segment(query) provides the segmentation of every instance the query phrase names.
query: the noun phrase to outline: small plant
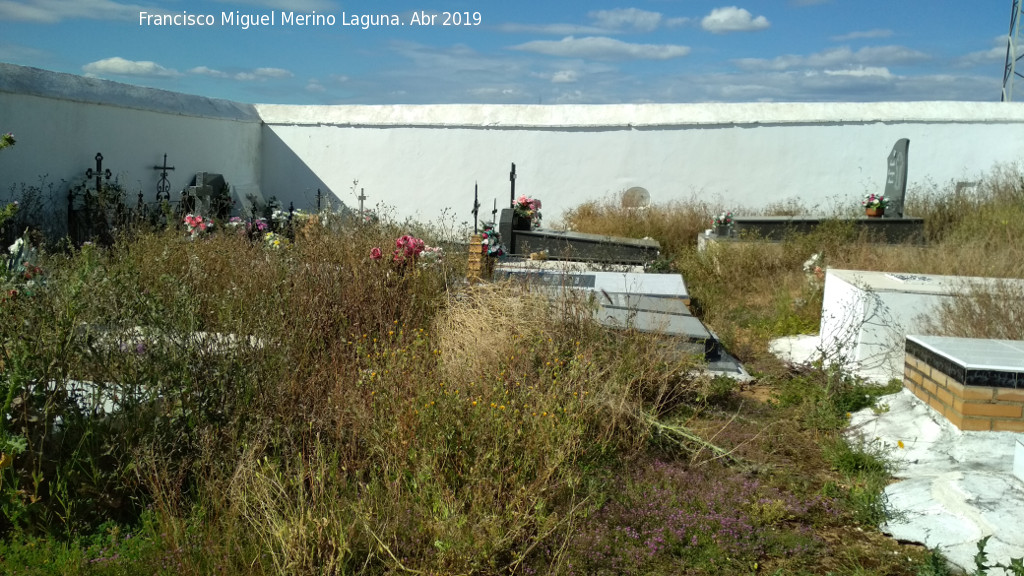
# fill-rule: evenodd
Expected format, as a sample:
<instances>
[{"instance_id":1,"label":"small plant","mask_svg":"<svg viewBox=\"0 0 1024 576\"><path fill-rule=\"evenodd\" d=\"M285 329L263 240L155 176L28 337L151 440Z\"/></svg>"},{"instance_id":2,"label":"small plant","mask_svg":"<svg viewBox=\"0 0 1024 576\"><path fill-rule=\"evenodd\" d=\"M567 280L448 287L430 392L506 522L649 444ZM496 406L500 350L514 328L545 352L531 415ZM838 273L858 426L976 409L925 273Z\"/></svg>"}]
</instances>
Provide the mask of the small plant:
<instances>
[{"instance_id":1,"label":"small plant","mask_svg":"<svg viewBox=\"0 0 1024 576\"><path fill-rule=\"evenodd\" d=\"M540 210L542 205L540 200L521 195L514 203L513 208L515 215L531 220L531 228L535 229L540 227L541 219L541 215Z\"/></svg>"},{"instance_id":2,"label":"small plant","mask_svg":"<svg viewBox=\"0 0 1024 576\"><path fill-rule=\"evenodd\" d=\"M882 195L877 195L870 192L862 202L862 205L867 209L884 209L889 205L889 200Z\"/></svg>"},{"instance_id":3,"label":"small plant","mask_svg":"<svg viewBox=\"0 0 1024 576\"><path fill-rule=\"evenodd\" d=\"M733 225L733 215L731 211L723 211L714 218L712 222L713 226L717 227L721 226L732 227Z\"/></svg>"},{"instance_id":4,"label":"small plant","mask_svg":"<svg viewBox=\"0 0 1024 576\"><path fill-rule=\"evenodd\" d=\"M14 145L16 141L12 133L4 133L0 138L0 150Z\"/></svg>"},{"instance_id":5,"label":"small plant","mask_svg":"<svg viewBox=\"0 0 1024 576\"><path fill-rule=\"evenodd\" d=\"M493 223L484 223L481 235L483 241L487 248L487 255L493 257L499 257L504 255L506 250L501 241L501 236L495 227Z\"/></svg>"}]
</instances>

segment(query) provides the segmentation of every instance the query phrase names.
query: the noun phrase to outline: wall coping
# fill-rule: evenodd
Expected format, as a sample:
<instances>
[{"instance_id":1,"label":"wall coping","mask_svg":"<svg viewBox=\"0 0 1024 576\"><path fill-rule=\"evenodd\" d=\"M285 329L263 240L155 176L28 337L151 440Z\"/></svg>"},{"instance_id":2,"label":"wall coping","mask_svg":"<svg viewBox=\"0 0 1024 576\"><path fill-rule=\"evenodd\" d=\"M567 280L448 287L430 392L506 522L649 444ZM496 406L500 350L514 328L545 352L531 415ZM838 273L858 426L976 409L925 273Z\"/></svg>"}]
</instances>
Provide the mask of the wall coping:
<instances>
[{"instance_id":1,"label":"wall coping","mask_svg":"<svg viewBox=\"0 0 1024 576\"><path fill-rule=\"evenodd\" d=\"M270 125L362 127L437 127L554 129L579 128L645 129L695 126L714 127L832 124L919 123L976 123L991 124L1024 123L1024 103L980 102L944 102L809 103L732 103L664 104L564 105L489 105L467 104L429 105L332 105L310 106L259 104L254 106L264 122Z\"/></svg>"},{"instance_id":2,"label":"wall coping","mask_svg":"<svg viewBox=\"0 0 1024 576\"><path fill-rule=\"evenodd\" d=\"M255 107L248 104L120 83L101 79L14 65L0 62L0 93L8 93L141 110L201 118L230 120L257 123L261 121Z\"/></svg>"}]
</instances>

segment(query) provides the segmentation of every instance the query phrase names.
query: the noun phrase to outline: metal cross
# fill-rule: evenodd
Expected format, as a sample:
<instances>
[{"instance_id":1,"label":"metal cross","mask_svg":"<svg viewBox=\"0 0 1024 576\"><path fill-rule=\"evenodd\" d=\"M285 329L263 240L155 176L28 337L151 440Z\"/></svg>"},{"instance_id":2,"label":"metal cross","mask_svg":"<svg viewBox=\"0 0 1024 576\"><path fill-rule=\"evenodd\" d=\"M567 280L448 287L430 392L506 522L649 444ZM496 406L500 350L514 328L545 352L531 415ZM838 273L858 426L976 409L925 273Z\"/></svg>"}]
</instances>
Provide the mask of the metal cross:
<instances>
[{"instance_id":1,"label":"metal cross","mask_svg":"<svg viewBox=\"0 0 1024 576\"><path fill-rule=\"evenodd\" d=\"M318 188L316 197L317 203L317 212L319 213L321 210L321 208L322 192L320 188Z\"/></svg>"},{"instance_id":2,"label":"metal cross","mask_svg":"<svg viewBox=\"0 0 1024 576\"><path fill-rule=\"evenodd\" d=\"M497 212L496 203L496 197L493 201L494 203L492 211L492 223L496 224L497 222L496 216Z\"/></svg>"},{"instance_id":3,"label":"metal cross","mask_svg":"<svg viewBox=\"0 0 1024 576\"><path fill-rule=\"evenodd\" d=\"M510 179L511 185L510 204L510 208L514 208L515 200L515 190L516 172L516 168L515 163L512 163L509 177Z\"/></svg>"},{"instance_id":4,"label":"metal cross","mask_svg":"<svg viewBox=\"0 0 1024 576\"><path fill-rule=\"evenodd\" d=\"M105 177L108 181L112 176L111 170L107 169L103 172L102 165L103 157L101 153L97 153L95 157L96 163L96 168L95 172L91 168L87 170L86 175L87 178L91 178L95 176L96 180L96 189L98 196L101 192L102 186L102 178Z\"/></svg>"},{"instance_id":5,"label":"metal cross","mask_svg":"<svg viewBox=\"0 0 1024 576\"><path fill-rule=\"evenodd\" d=\"M473 206L472 213L474 217L474 234L478 234L478 216L480 205L478 198L478 183L474 183L474 202Z\"/></svg>"},{"instance_id":6,"label":"metal cross","mask_svg":"<svg viewBox=\"0 0 1024 576\"><path fill-rule=\"evenodd\" d=\"M364 212L364 201L366 198L363 187L360 190L360 194L358 197L359 203L359 207L360 219L363 220L365 219Z\"/></svg>"},{"instance_id":7,"label":"metal cross","mask_svg":"<svg viewBox=\"0 0 1024 576\"><path fill-rule=\"evenodd\" d=\"M156 200L158 203L162 201L170 202L169 182L167 178L167 171L176 169L172 166L167 166L167 155L165 152L162 166L153 166L153 170L162 170L159 182L158 180Z\"/></svg>"}]
</instances>

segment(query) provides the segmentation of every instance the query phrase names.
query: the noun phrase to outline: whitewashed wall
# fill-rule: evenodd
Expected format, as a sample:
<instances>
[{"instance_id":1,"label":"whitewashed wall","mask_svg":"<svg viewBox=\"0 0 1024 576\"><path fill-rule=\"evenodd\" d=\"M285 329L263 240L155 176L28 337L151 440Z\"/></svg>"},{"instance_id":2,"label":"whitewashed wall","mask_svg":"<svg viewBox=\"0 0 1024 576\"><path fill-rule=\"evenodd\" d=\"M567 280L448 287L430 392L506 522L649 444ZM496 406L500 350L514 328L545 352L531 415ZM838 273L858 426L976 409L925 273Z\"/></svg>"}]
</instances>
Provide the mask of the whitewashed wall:
<instances>
[{"instance_id":1,"label":"whitewashed wall","mask_svg":"<svg viewBox=\"0 0 1024 576\"><path fill-rule=\"evenodd\" d=\"M323 184L350 203L352 180L358 180L370 199L397 207L399 213L435 217L441 206L453 206L464 216L471 205L474 182L479 182L483 205L509 203L509 164L517 163L517 191L542 199L546 219L587 200L613 196L632 186L645 186L655 203L701 196L731 208L756 208L787 199L797 199L811 211L827 212L840 205L858 206L862 193L883 190L887 156L898 138L910 138L908 183L911 189L974 179L997 164L1024 160L1024 108L1021 104L926 102L858 104L686 104L587 106L256 106L265 126L265 156L278 158L263 174L264 187L305 192ZM307 181L289 181L303 171L317 175ZM289 161L303 170L288 170Z\"/></svg>"},{"instance_id":2,"label":"whitewashed wall","mask_svg":"<svg viewBox=\"0 0 1024 576\"><path fill-rule=\"evenodd\" d=\"M495 197L501 205L509 202L509 164L517 163L517 191L543 200L546 223L553 224L565 210L588 200L610 197L634 185L648 188L655 203L701 196L738 211L796 198L811 212L827 212L836 206L858 206L862 193L882 190L888 153L897 138L910 138L909 189L974 180L997 164L1024 160L1024 104L959 102L792 104L660 104L593 106L308 106L248 105L0 64L0 131L15 131L19 145L0 154L0 196L15 182L34 183L44 173L51 180L80 181L97 150L129 189L154 194L158 174L151 169L166 152L176 169L170 176L175 195L196 171L222 172L240 195L257 191L303 207L313 207L318 187L354 207L353 180L366 190L369 205L386 204L400 217L437 218L445 207L455 210L458 221L468 220L474 182L479 184L485 213Z\"/></svg>"},{"instance_id":3,"label":"whitewashed wall","mask_svg":"<svg viewBox=\"0 0 1024 576\"><path fill-rule=\"evenodd\" d=\"M108 168L129 193L129 204L134 204L141 189L146 201L154 201L159 173L153 166L162 164L164 152L175 170L168 173L173 200L199 171L220 172L239 194L260 191L261 124L258 116L251 106L29 68L0 64L0 132L14 132L17 144L0 152L0 199L10 196L10 185L37 184L44 175L46 182L78 184L84 180L86 169L95 167L95 154L104 154L103 168Z\"/></svg>"}]
</instances>

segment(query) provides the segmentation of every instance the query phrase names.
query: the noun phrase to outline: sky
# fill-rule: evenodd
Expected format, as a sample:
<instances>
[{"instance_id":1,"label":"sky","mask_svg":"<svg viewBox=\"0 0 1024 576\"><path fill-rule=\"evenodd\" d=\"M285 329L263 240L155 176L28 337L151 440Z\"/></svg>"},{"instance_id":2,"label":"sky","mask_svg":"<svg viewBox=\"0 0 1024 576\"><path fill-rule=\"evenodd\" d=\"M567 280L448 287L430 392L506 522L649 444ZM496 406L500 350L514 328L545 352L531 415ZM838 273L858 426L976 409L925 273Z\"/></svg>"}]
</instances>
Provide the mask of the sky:
<instances>
[{"instance_id":1,"label":"sky","mask_svg":"<svg viewBox=\"0 0 1024 576\"><path fill-rule=\"evenodd\" d=\"M586 3L551 0L351 0L0 0L0 61L174 91L248 103L297 104L588 104L726 102L847 102L940 100L999 101L1013 0L908 1L856 0L723 0L594 0Z\"/></svg>"}]
</instances>

